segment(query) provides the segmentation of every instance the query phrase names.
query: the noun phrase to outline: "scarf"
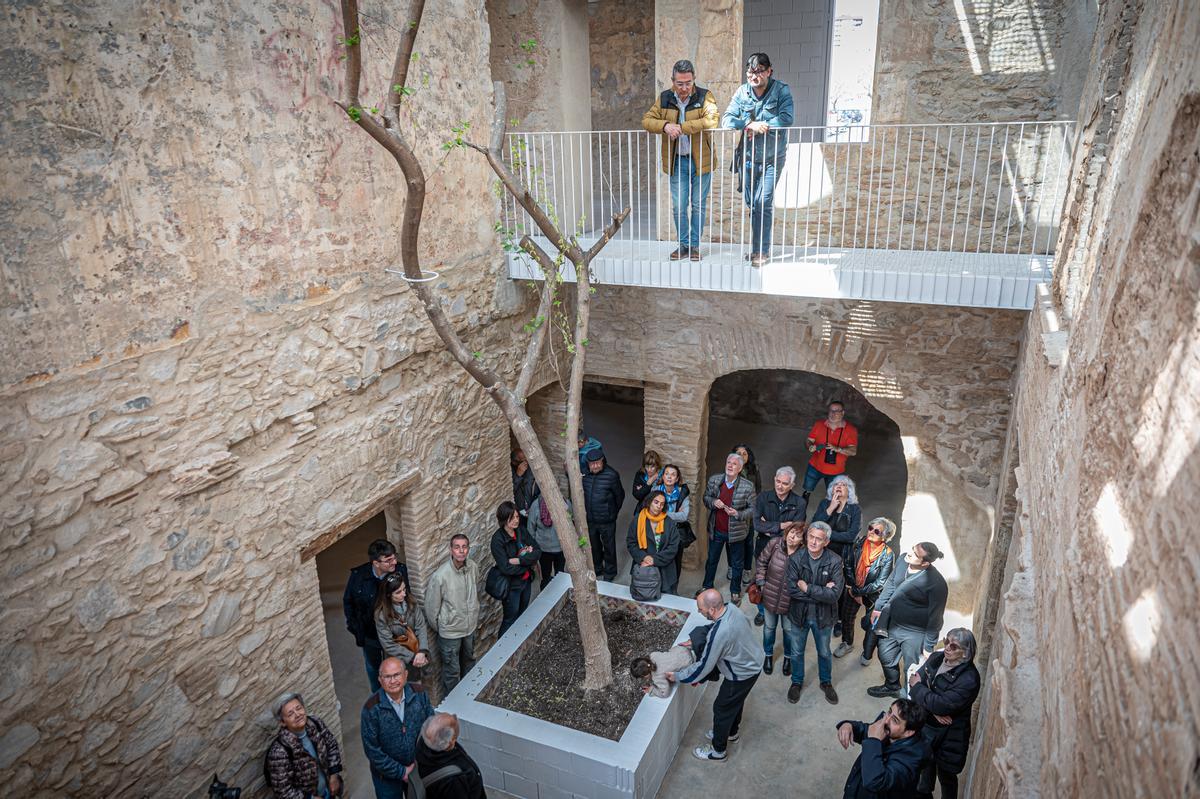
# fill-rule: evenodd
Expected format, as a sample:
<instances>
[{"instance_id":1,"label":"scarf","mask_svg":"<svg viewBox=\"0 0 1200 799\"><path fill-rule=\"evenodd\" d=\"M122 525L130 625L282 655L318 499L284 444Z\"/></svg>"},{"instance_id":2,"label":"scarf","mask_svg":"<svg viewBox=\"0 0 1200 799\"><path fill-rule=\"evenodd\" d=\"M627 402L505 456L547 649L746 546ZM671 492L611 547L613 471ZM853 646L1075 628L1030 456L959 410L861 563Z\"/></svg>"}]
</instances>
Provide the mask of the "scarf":
<instances>
[{"instance_id":1,"label":"scarf","mask_svg":"<svg viewBox=\"0 0 1200 799\"><path fill-rule=\"evenodd\" d=\"M667 510L676 510L681 497L681 484L677 483L669 492L661 482L655 486L653 490L657 490L663 492L667 502Z\"/></svg>"},{"instance_id":2,"label":"scarf","mask_svg":"<svg viewBox=\"0 0 1200 799\"><path fill-rule=\"evenodd\" d=\"M647 521L653 522L656 536L663 534L664 526L664 521L666 517L665 511L655 516L651 514L647 508L643 508L638 515L637 533L639 548L646 550L648 545L646 531Z\"/></svg>"},{"instance_id":3,"label":"scarf","mask_svg":"<svg viewBox=\"0 0 1200 799\"><path fill-rule=\"evenodd\" d=\"M553 527L553 521L546 502L545 503L544 499L539 501L539 519L543 527L549 528Z\"/></svg>"},{"instance_id":4,"label":"scarf","mask_svg":"<svg viewBox=\"0 0 1200 799\"><path fill-rule=\"evenodd\" d=\"M857 565L855 574L856 584L860 586L864 585L869 569L882 553L887 544L881 540L878 544L874 544L868 539L864 541L859 561Z\"/></svg>"}]
</instances>

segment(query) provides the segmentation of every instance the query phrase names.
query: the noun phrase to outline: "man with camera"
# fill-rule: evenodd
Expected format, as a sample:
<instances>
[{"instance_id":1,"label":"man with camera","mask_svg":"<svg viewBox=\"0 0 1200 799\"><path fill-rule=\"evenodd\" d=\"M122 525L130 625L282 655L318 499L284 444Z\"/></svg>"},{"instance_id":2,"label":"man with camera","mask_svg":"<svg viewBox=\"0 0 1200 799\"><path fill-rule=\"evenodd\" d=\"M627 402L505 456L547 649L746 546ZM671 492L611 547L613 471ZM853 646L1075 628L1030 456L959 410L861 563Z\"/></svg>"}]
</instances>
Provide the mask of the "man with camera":
<instances>
[{"instance_id":1,"label":"man with camera","mask_svg":"<svg viewBox=\"0 0 1200 799\"><path fill-rule=\"evenodd\" d=\"M828 484L833 478L845 472L847 458L857 455L858 432L855 426L845 420L845 409L843 403L835 400L829 404L826 418L818 421L814 424L807 439L807 449L812 455L808 463L804 480L802 498L807 502L811 493L822 479Z\"/></svg>"}]
</instances>

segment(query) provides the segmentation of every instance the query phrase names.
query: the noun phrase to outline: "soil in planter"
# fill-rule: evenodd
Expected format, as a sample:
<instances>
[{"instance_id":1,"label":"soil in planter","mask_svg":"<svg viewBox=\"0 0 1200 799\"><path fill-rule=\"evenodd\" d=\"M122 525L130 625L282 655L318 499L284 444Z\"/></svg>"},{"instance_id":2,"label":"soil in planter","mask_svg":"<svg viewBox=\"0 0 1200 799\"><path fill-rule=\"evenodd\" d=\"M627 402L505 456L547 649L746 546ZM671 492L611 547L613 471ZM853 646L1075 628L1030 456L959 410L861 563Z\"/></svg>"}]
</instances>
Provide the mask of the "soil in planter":
<instances>
[{"instance_id":1,"label":"soil in planter","mask_svg":"<svg viewBox=\"0 0 1200 799\"><path fill-rule=\"evenodd\" d=\"M644 619L634 612L626 609L605 609L602 613L612 659L614 682L607 688L585 693L581 686L585 669L574 603L568 600L538 641L524 653L522 659L496 676L486 691L486 703L613 740L619 739L643 698L642 692L629 673L629 662L635 657L669 649L678 635L679 627L669 621Z\"/></svg>"}]
</instances>

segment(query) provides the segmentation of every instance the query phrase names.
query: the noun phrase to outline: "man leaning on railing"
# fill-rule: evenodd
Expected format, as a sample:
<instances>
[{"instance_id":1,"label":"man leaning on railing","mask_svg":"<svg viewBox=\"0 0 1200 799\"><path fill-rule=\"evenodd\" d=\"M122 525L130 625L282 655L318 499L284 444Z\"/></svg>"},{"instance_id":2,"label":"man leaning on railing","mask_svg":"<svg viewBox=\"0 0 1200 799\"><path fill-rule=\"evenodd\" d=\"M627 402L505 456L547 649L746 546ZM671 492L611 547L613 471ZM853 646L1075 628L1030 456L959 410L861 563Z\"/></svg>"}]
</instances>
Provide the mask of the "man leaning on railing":
<instances>
[{"instance_id":1,"label":"man leaning on railing","mask_svg":"<svg viewBox=\"0 0 1200 799\"><path fill-rule=\"evenodd\" d=\"M700 241L715 160L710 130L718 127L718 106L711 92L694 84L695 68L689 60L679 60L672 67L672 87L662 91L642 119L644 130L662 137L661 155L663 172L669 176L672 209L679 245L670 256L672 261L688 258L693 261L701 260Z\"/></svg>"},{"instance_id":2,"label":"man leaning on railing","mask_svg":"<svg viewBox=\"0 0 1200 799\"><path fill-rule=\"evenodd\" d=\"M788 138L771 129L786 128L793 124L793 98L787 83L772 78L773 72L769 57L762 52L749 56L746 67L747 82L737 89L722 119L722 127L744 131L744 140L739 144L744 196L751 217L752 247L748 257L752 266L761 267L770 259L773 216L773 198L777 177L784 167Z\"/></svg>"}]
</instances>

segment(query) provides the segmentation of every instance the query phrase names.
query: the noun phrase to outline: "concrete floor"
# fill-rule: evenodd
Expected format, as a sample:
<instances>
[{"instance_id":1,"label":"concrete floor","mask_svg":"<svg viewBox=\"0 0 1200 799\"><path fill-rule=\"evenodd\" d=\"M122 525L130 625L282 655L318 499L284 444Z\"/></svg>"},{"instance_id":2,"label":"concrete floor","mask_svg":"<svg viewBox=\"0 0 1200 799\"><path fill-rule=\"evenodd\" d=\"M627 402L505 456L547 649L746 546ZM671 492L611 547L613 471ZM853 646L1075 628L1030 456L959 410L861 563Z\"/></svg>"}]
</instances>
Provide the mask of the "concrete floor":
<instances>
[{"instance_id":1,"label":"concrete floor","mask_svg":"<svg viewBox=\"0 0 1200 799\"><path fill-rule=\"evenodd\" d=\"M817 686L816 651L810 642L806 655L806 686L798 705L785 701L790 680L779 672L761 677L747 701L740 741L731 745L729 760L720 764L703 763L691 756L692 747L705 743L704 734L711 726L711 703L717 692L716 684L680 690L705 690L705 696L687 731L658 796L662 799L694 799L699 785L707 795L738 795L785 785L798 796L838 796L858 751L856 745L845 751L836 743L835 724L841 719L873 719L889 702L868 697L865 689L882 681L878 663L860 667L856 652L834 661L833 682L840 696L839 706L828 705ZM370 779L358 732L358 709L368 692L360 655L343 624L339 595L349 568L363 561L352 545L335 556L321 556L322 591L326 601L326 623L341 709L349 797L371 797ZM783 428L713 418L709 428L709 473L722 469L725 454L734 443L748 442L754 450L766 488L778 466L788 464L801 473L806 458L803 447L806 428ZM864 521L881 514L899 520L905 495L906 473L900 441L878 440L850 462L848 471L858 484ZM620 473L628 496L642 450L642 407L591 400L585 402L584 415L589 433L600 439L610 462ZM631 496L622 509L618 525L618 582L628 584L630 558L623 545L624 532L634 512ZM685 596L700 589L703 569L694 564L684 569L679 592ZM724 562L715 585L728 596ZM775 645L777 666L782 655L782 630ZM742 612L752 617L752 607L743 599ZM489 796L504 798L505 794L489 789ZM948 624L958 624L960 619L947 617Z\"/></svg>"}]
</instances>

